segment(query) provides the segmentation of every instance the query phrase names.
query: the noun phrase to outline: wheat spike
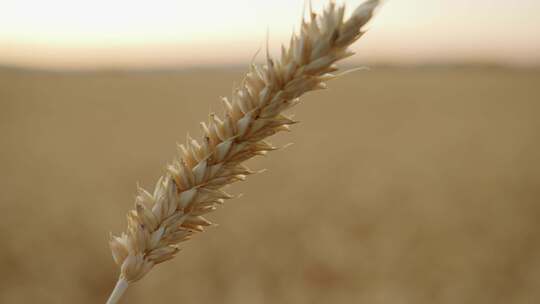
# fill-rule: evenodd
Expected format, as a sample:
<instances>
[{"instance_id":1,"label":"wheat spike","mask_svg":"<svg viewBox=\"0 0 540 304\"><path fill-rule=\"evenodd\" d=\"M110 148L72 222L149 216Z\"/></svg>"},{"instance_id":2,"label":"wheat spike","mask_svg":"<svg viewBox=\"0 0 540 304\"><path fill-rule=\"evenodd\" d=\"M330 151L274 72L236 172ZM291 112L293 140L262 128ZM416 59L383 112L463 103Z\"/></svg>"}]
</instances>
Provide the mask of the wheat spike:
<instances>
[{"instance_id":1,"label":"wheat spike","mask_svg":"<svg viewBox=\"0 0 540 304\"><path fill-rule=\"evenodd\" d=\"M120 267L120 277L108 303L116 303L129 284L139 280L156 265L171 259L179 252L178 244L185 241L212 224L204 215L216 209L223 201L234 197L221 189L225 186L243 180L253 172L242 164L247 160L276 148L264 139L278 132L289 130L289 126L297 122L282 112L299 103L299 98L306 92L326 88L325 82L336 77L333 73L339 69L333 64L354 54L347 48L364 34L364 25L370 20L379 0L368 0L358 7L349 18L345 19L345 7L331 2L320 16L310 11L308 20L303 19L299 33L293 35L287 48L283 46L279 60L272 59L267 51L266 64L259 66L251 64L249 71L238 88L234 90L231 99L223 98L224 116L211 114L207 123L200 123L205 136L198 141L188 136L185 144L179 146L179 157L169 165L166 174L160 178L152 192L140 188L134 207L127 215L128 224L127 231L118 236L111 236L110 245L114 260Z\"/></svg>"}]
</instances>

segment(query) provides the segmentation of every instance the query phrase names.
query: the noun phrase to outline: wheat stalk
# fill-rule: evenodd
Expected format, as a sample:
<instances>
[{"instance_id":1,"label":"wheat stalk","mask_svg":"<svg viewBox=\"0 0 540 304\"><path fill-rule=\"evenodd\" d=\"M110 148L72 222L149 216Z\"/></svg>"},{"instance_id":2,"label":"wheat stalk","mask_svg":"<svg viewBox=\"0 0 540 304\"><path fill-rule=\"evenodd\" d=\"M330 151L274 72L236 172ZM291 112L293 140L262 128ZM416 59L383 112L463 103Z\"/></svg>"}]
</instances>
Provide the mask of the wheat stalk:
<instances>
[{"instance_id":1,"label":"wheat stalk","mask_svg":"<svg viewBox=\"0 0 540 304\"><path fill-rule=\"evenodd\" d=\"M299 33L292 36L288 48L282 46L281 59L276 61L267 56L266 64L262 66L251 65L250 69L239 87L234 90L232 100L223 97L225 113L223 118L211 113L208 123L201 123L204 135L200 143L188 136L186 144L179 146L180 155L168 168L166 175L160 178L151 194L140 187L134 209L127 214L128 224L127 232L111 237L110 244L114 260L120 267L120 277L107 303L117 303L129 284L139 280L156 265L173 258L179 250L178 244L191 238L195 233L204 231L204 227L213 224L202 216L213 211L225 200L234 197L220 189L225 186L244 179L253 172L241 163L255 156L277 149L264 139L280 131L287 131L295 121L281 113L300 102L298 98L306 92L325 88L325 81L335 78L334 72L339 69L333 63L355 54L347 48L364 34L363 27L371 19L374 9L379 4L379 0L368 0L356 9L349 18L344 19L345 7L330 3L320 16L311 11L308 20L303 20Z\"/></svg>"}]
</instances>

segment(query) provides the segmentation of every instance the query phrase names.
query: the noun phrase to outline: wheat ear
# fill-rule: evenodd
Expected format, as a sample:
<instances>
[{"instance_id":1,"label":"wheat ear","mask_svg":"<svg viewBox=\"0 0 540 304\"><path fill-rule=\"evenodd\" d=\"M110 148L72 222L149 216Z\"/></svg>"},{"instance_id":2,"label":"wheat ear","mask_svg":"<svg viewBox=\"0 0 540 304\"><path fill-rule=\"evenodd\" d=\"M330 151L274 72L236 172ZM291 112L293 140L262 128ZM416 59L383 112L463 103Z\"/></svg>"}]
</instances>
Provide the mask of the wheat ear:
<instances>
[{"instance_id":1,"label":"wheat ear","mask_svg":"<svg viewBox=\"0 0 540 304\"><path fill-rule=\"evenodd\" d=\"M179 146L180 156L168 167L168 171L157 183L152 193L139 189L134 208L127 214L128 224L127 232L111 237L110 244L114 260L120 267L119 281L107 303L116 303L128 286L139 280L156 265L173 258L179 250L178 244L191 238L195 233L204 231L204 227L213 224L202 216L215 210L217 206L233 196L221 190L225 186L244 179L253 172L242 164L249 159L276 149L264 139L280 131L287 131L295 121L281 113L299 103L299 97L306 92L326 88L325 81L335 78L334 72L339 69L333 63L355 54L347 48L364 34L363 27L370 20L379 0L368 0L357 8L348 19L344 19L345 7L330 3L321 15L311 12L307 21L303 19L299 33L292 36L288 48L283 46L280 60L274 60L267 55L266 65L261 66L251 65L250 69L239 87L235 89L231 100L224 98L225 115L221 118L211 113L208 123L201 123L204 135L200 143L188 136L186 144Z\"/></svg>"}]
</instances>

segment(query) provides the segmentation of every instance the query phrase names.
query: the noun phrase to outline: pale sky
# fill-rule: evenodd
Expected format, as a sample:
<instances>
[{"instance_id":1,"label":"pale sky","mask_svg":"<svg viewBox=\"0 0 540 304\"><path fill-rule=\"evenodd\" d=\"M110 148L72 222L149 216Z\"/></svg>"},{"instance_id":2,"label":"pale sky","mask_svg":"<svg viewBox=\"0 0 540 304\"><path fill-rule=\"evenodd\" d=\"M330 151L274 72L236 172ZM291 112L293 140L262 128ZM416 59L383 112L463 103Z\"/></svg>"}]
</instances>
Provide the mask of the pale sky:
<instances>
[{"instance_id":1,"label":"pale sky","mask_svg":"<svg viewBox=\"0 0 540 304\"><path fill-rule=\"evenodd\" d=\"M270 32L270 41L273 48L288 40L292 28L298 25L305 0L128 0L0 0L0 64L30 67L61 69L67 68L162 67L238 64L244 64L265 41L267 27ZM370 32L354 48L358 53L357 62L417 63L458 61L477 62L494 62L523 65L540 64L540 0L387 0L370 26ZM362 0L338 1L352 8L357 6ZM314 8L319 9L327 1L313 0Z\"/></svg>"}]
</instances>

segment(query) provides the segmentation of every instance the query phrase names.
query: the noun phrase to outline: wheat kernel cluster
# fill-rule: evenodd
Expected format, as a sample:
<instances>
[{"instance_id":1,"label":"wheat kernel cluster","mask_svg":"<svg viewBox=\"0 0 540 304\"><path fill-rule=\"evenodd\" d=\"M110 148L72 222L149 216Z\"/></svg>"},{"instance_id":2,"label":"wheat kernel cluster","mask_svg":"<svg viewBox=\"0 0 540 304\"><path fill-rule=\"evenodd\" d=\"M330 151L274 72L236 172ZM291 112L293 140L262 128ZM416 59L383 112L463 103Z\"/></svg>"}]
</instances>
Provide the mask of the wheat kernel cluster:
<instances>
[{"instance_id":1,"label":"wheat kernel cluster","mask_svg":"<svg viewBox=\"0 0 540 304\"><path fill-rule=\"evenodd\" d=\"M243 180L254 172L242 164L247 160L277 149L265 139L281 131L288 131L290 125L297 123L283 112L299 103L299 97L307 92L326 88L325 82L336 77L337 67L335 63L354 54L347 48L363 35L363 27L371 19L374 9L379 5L379 0L370 0L363 3L346 18L345 7L330 3L320 15L310 11L307 20L303 20L299 32L293 35L287 47L282 46L280 58L276 60L267 55L265 64L261 66L251 64L249 71L239 86L234 90L231 99L223 98L224 112L222 116L210 114L208 122L201 123L203 137L199 141L188 136L185 144L179 146L179 156L169 165L166 173L158 180L152 192L139 188L134 209L127 213L127 231L118 236L111 236L110 245L114 260L120 268L120 278L108 303L116 303L128 285L141 279L156 265L171 259L180 251L178 245L213 224L204 217L233 196L222 190L224 186Z\"/></svg>"}]
</instances>

